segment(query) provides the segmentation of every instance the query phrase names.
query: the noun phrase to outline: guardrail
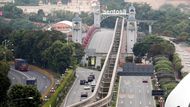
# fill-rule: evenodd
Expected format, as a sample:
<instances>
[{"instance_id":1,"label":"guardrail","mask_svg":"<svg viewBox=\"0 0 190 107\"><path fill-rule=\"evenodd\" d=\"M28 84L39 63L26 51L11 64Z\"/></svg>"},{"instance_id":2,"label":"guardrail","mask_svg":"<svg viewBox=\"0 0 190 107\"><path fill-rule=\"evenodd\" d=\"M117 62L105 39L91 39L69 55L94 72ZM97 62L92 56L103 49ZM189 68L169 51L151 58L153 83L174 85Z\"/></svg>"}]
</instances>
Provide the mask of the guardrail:
<instances>
[{"instance_id":1,"label":"guardrail","mask_svg":"<svg viewBox=\"0 0 190 107\"><path fill-rule=\"evenodd\" d=\"M104 98L98 101L96 101L96 96L97 98L99 87L100 89L100 84L102 80L106 70L107 64L109 60L111 53L114 42L114 40L117 30L118 25L118 21L119 19L116 20L116 25L115 25L113 37L111 45L109 49L108 54L105 61L99 77L94 91L92 95L88 98L82 101L69 106L70 107L86 107L84 106L89 107L100 107L104 105L109 104L109 103L111 100L112 96L112 92L114 85L115 79L117 68L118 61L119 59L119 55L121 48L121 43L123 32L124 20L122 20L121 34L119 45L119 46L116 59L113 73L111 74L113 74L111 80L111 82L109 88L110 88L108 92L108 95Z\"/></svg>"}]
</instances>

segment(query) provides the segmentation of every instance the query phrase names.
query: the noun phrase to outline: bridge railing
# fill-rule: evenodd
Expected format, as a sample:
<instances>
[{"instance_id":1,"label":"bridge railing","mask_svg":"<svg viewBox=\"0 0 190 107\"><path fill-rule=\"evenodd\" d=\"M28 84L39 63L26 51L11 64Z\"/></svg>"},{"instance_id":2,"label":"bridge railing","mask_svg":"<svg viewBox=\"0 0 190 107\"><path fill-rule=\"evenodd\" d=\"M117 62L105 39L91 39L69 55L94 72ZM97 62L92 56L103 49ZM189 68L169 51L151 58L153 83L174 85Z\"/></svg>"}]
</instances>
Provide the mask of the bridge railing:
<instances>
[{"instance_id":1,"label":"bridge railing","mask_svg":"<svg viewBox=\"0 0 190 107\"><path fill-rule=\"evenodd\" d=\"M92 103L92 104L87 105L86 107L99 107L107 105L111 102L113 94L114 85L116 77L117 71L117 67L119 66L117 66L119 62L119 59L121 48L123 36L124 24L124 20L123 18L122 23L121 33L119 46L116 58L114 69L112 76L110 85L108 93L106 97L102 99ZM115 30L116 32L116 29Z\"/></svg>"},{"instance_id":2,"label":"bridge railing","mask_svg":"<svg viewBox=\"0 0 190 107\"><path fill-rule=\"evenodd\" d=\"M96 102L96 95L98 94L98 90L100 87L100 83L103 77L104 73L105 69L106 71L107 62L108 64L108 59L109 59L112 48L114 41L114 39L116 31L118 24L117 26L118 20L117 18L116 23L116 25L115 26L112 40L111 45L109 49L108 54L106 58L100 74L98 79L96 85L95 89L91 96L86 99L72 105L68 106L69 107L84 107L88 104L93 103L95 100Z\"/></svg>"}]
</instances>

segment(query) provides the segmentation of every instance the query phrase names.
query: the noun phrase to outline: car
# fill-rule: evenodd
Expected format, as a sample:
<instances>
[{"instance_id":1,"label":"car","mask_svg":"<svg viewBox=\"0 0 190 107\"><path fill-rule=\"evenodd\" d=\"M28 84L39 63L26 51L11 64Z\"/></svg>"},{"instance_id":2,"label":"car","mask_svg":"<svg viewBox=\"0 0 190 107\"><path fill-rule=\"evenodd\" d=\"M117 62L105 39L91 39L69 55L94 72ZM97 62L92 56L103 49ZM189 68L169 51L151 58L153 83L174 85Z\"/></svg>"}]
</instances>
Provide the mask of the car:
<instances>
[{"instance_id":1,"label":"car","mask_svg":"<svg viewBox=\"0 0 190 107\"><path fill-rule=\"evenodd\" d=\"M88 92L81 92L81 97L88 97Z\"/></svg>"},{"instance_id":2,"label":"car","mask_svg":"<svg viewBox=\"0 0 190 107\"><path fill-rule=\"evenodd\" d=\"M54 87L52 87L50 91L50 93L54 93L55 91Z\"/></svg>"},{"instance_id":3,"label":"car","mask_svg":"<svg viewBox=\"0 0 190 107\"><path fill-rule=\"evenodd\" d=\"M90 76L89 74L88 78L88 82L92 82L93 80L93 76Z\"/></svg>"},{"instance_id":4,"label":"car","mask_svg":"<svg viewBox=\"0 0 190 107\"><path fill-rule=\"evenodd\" d=\"M144 83L148 83L148 81L146 80L141 81Z\"/></svg>"},{"instance_id":5,"label":"car","mask_svg":"<svg viewBox=\"0 0 190 107\"><path fill-rule=\"evenodd\" d=\"M86 84L86 80L80 80L80 85L85 85Z\"/></svg>"},{"instance_id":6,"label":"car","mask_svg":"<svg viewBox=\"0 0 190 107\"><path fill-rule=\"evenodd\" d=\"M84 90L90 90L91 87L89 85L85 85L87 86L84 86Z\"/></svg>"},{"instance_id":7,"label":"car","mask_svg":"<svg viewBox=\"0 0 190 107\"><path fill-rule=\"evenodd\" d=\"M88 76L90 76L94 79L95 79L95 75L92 73Z\"/></svg>"}]
</instances>

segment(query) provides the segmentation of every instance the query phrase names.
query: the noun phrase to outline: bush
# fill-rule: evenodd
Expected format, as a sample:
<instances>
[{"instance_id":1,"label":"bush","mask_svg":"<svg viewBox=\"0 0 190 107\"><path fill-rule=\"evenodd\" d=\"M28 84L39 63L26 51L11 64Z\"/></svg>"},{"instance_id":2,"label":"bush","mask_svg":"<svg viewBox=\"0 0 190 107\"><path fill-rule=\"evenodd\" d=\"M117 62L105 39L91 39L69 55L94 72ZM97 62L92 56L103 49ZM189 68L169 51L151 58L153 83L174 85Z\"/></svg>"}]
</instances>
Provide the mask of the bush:
<instances>
[{"instance_id":1,"label":"bush","mask_svg":"<svg viewBox=\"0 0 190 107\"><path fill-rule=\"evenodd\" d=\"M51 107L56 107L56 105L58 105L60 101L63 101L60 99L64 99L64 97L65 97L67 93L65 93L69 90L68 89L71 85L74 79L74 74L73 70L69 70L65 76L65 78L61 81L61 85L57 88L55 92L50 98L42 107L50 107L51 104Z\"/></svg>"}]
</instances>

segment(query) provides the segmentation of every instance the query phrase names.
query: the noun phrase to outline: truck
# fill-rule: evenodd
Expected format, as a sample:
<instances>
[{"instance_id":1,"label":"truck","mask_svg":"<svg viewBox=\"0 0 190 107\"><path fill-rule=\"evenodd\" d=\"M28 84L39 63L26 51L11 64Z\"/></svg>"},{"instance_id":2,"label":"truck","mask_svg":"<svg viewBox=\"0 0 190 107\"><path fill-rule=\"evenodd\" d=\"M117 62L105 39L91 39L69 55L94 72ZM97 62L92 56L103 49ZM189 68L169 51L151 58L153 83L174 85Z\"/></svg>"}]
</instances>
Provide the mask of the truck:
<instances>
[{"instance_id":1,"label":"truck","mask_svg":"<svg viewBox=\"0 0 190 107\"><path fill-rule=\"evenodd\" d=\"M28 71L28 64L26 60L25 59L17 58L19 59L15 59L14 63L15 65L15 69L21 71Z\"/></svg>"},{"instance_id":2,"label":"truck","mask_svg":"<svg viewBox=\"0 0 190 107\"><path fill-rule=\"evenodd\" d=\"M26 81L26 85L35 85L36 87L37 83L37 79L33 77L34 78L27 78Z\"/></svg>"}]
</instances>

